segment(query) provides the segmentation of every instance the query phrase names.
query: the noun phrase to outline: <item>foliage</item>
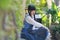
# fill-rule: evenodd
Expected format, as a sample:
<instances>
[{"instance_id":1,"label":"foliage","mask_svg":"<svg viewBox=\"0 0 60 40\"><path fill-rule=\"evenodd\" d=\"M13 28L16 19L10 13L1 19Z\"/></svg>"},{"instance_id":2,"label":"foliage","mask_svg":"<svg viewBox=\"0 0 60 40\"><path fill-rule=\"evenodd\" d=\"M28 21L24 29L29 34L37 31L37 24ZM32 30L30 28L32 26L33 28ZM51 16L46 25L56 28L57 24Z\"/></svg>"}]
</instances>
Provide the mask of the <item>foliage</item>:
<instances>
[{"instance_id":1,"label":"foliage","mask_svg":"<svg viewBox=\"0 0 60 40\"><path fill-rule=\"evenodd\" d=\"M60 25L58 23L57 25L55 24L53 25L52 25L51 29L50 27L52 38L52 39L57 40L60 38Z\"/></svg>"},{"instance_id":2,"label":"foliage","mask_svg":"<svg viewBox=\"0 0 60 40\"><path fill-rule=\"evenodd\" d=\"M37 12L40 13L41 17L42 15L42 25L43 23L46 27L47 25L47 21L46 23L47 19L47 15L46 14L48 9L47 5L47 1L45 0L40 0L39 3L39 5L36 4Z\"/></svg>"},{"instance_id":3,"label":"foliage","mask_svg":"<svg viewBox=\"0 0 60 40\"><path fill-rule=\"evenodd\" d=\"M8 28L8 30L9 32L6 32L4 31L4 33L2 34L3 31L1 32L2 36L4 36L4 37L7 36L8 39L7 40L11 39L10 40L15 40L16 39L15 37L16 37L16 32L20 32L20 29L23 26L23 23L22 20L23 20L23 14L22 14L22 0L0 0L0 9L2 11L3 14L6 11L7 14L9 12L9 13L13 13L14 12L15 16L16 17L15 20L16 20L17 27L18 29L16 29L15 30L13 29L11 33ZM9 16L9 19L11 18L11 16ZM12 27L9 26L12 29ZM16 31L16 30L19 30L19 31ZM3 12L2 10L4 10ZM2 19L4 18L2 17ZM9 25L7 24L7 25ZM4 33L6 33L4 34ZM0 14L1 14L1 13ZM7 20L7 19L6 19ZM3 25L3 24L2 25ZM15 26L15 25L14 25ZM1 31L1 30L0 30ZM16 32L15 32L16 31ZM1 37L1 36L0 36ZM2 37L3 38L3 37ZM0 40L1 40L1 39Z\"/></svg>"},{"instance_id":4,"label":"foliage","mask_svg":"<svg viewBox=\"0 0 60 40\"><path fill-rule=\"evenodd\" d=\"M56 27L56 25L53 29L53 31L60 33L60 26Z\"/></svg>"},{"instance_id":5,"label":"foliage","mask_svg":"<svg viewBox=\"0 0 60 40\"><path fill-rule=\"evenodd\" d=\"M54 23L56 21L58 13L58 10L56 5L53 1L52 4L51 10L50 8L48 11L48 13L52 15L52 23Z\"/></svg>"},{"instance_id":6,"label":"foliage","mask_svg":"<svg viewBox=\"0 0 60 40\"><path fill-rule=\"evenodd\" d=\"M11 4L12 0L0 0L0 8L5 9L5 8L9 8L10 4Z\"/></svg>"},{"instance_id":7,"label":"foliage","mask_svg":"<svg viewBox=\"0 0 60 40\"><path fill-rule=\"evenodd\" d=\"M46 7L47 5L47 0L40 0L40 7Z\"/></svg>"}]
</instances>

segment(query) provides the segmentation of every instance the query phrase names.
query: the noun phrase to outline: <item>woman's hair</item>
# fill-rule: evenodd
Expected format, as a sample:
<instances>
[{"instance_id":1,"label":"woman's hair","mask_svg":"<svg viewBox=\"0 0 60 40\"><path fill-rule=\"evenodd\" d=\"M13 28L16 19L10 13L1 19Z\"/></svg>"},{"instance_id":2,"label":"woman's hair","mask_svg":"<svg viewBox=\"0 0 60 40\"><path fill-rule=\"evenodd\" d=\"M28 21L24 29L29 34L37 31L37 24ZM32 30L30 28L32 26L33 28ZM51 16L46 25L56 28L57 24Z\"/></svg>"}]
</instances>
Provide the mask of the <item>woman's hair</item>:
<instances>
[{"instance_id":1,"label":"woman's hair","mask_svg":"<svg viewBox=\"0 0 60 40\"><path fill-rule=\"evenodd\" d=\"M35 6L31 4L29 5L28 6L28 11L35 10L36 10Z\"/></svg>"},{"instance_id":2,"label":"woman's hair","mask_svg":"<svg viewBox=\"0 0 60 40\"><path fill-rule=\"evenodd\" d=\"M31 17L31 12L32 10L36 10L35 6L33 4L29 4L31 5L28 5L28 12Z\"/></svg>"},{"instance_id":3,"label":"woman's hair","mask_svg":"<svg viewBox=\"0 0 60 40\"><path fill-rule=\"evenodd\" d=\"M32 10L36 10L35 6L33 4L29 4L31 5L28 5L28 12L31 17L31 12ZM35 20L35 16L34 14L34 18Z\"/></svg>"}]
</instances>

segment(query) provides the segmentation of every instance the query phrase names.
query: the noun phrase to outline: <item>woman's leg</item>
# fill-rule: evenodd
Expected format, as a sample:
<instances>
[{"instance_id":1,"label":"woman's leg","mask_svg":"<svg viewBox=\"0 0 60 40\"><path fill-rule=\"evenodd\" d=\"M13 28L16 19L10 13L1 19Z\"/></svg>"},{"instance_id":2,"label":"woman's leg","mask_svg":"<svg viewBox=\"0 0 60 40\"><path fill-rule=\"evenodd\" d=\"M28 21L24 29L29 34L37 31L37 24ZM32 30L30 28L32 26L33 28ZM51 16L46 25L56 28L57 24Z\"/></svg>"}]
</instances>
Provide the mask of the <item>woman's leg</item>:
<instances>
[{"instance_id":1,"label":"woman's leg","mask_svg":"<svg viewBox=\"0 0 60 40\"><path fill-rule=\"evenodd\" d=\"M28 33L24 34L26 35L26 40L35 40L34 36Z\"/></svg>"}]
</instances>

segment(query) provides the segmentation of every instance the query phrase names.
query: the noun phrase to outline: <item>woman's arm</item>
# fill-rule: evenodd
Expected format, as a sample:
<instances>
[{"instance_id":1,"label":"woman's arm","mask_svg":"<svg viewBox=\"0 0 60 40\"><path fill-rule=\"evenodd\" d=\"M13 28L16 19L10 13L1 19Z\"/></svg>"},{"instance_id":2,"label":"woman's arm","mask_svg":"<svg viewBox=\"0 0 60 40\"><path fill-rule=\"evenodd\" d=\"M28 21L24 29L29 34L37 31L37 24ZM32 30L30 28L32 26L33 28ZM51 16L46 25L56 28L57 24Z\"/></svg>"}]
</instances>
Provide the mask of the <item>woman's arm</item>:
<instances>
[{"instance_id":1,"label":"woman's arm","mask_svg":"<svg viewBox=\"0 0 60 40\"><path fill-rule=\"evenodd\" d=\"M40 23L36 21L29 16L26 16L25 21L26 19L26 23L27 22L30 24L34 25L36 27L42 27L46 28L50 33L49 29Z\"/></svg>"},{"instance_id":2,"label":"woman's arm","mask_svg":"<svg viewBox=\"0 0 60 40\"><path fill-rule=\"evenodd\" d=\"M37 22L29 16L27 16L25 20L30 24L31 24L37 27L42 27L43 25L41 23Z\"/></svg>"}]
</instances>

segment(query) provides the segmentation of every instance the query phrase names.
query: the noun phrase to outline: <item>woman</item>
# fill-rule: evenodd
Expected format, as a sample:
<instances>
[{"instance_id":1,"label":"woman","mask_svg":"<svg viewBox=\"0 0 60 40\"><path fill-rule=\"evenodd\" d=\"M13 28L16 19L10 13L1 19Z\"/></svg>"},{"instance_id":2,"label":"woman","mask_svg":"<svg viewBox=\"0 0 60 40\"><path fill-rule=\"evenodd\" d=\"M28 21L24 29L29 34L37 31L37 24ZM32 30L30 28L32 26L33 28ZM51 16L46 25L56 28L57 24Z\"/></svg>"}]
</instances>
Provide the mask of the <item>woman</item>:
<instances>
[{"instance_id":1,"label":"woman","mask_svg":"<svg viewBox=\"0 0 60 40\"><path fill-rule=\"evenodd\" d=\"M35 15L36 9L34 5L29 5L28 8L28 12L25 17L24 22L24 30L22 30L24 35L22 36L24 36L26 40L49 40L47 37L49 36L50 38L50 34L49 29L40 23L39 24L36 20L35 22Z\"/></svg>"}]
</instances>

